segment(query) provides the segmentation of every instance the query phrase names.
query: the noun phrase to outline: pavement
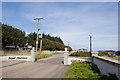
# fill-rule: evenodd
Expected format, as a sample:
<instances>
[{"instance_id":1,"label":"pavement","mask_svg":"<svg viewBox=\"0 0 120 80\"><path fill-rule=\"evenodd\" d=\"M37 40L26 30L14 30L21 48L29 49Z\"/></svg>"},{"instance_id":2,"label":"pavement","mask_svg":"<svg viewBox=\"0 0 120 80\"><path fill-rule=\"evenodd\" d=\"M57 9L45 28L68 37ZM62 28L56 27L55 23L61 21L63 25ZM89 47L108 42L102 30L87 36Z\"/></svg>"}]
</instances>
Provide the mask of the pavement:
<instances>
[{"instance_id":1,"label":"pavement","mask_svg":"<svg viewBox=\"0 0 120 80\"><path fill-rule=\"evenodd\" d=\"M51 57L38 60L35 62L27 62L23 61L25 62L18 61L14 62L16 61L3 61L2 64L3 64L2 69L2 78L62 78L67 74L68 68L70 66L64 66L64 64L62 63L64 59L64 54L57 54L55 55L54 55Z\"/></svg>"}]
</instances>

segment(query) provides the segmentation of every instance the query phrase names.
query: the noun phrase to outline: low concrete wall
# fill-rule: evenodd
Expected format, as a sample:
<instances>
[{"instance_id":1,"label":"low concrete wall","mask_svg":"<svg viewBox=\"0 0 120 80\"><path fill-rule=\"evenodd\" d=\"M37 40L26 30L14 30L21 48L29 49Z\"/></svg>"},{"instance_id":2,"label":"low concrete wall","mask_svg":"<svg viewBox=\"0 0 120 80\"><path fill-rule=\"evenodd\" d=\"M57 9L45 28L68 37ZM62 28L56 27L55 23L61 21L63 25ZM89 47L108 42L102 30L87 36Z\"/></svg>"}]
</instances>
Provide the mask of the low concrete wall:
<instances>
[{"instance_id":1,"label":"low concrete wall","mask_svg":"<svg viewBox=\"0 0 120 80\"><path fill-rule=\"evenodd\" d=\"M27 61L31 61L31 56L23 56L17 55L19 56L4 56L0 57L1 61L8 60L22 60Z\"/></svg>"},{"instance_id":2,"label":"low concrete wall","mask_svg":"<svg viewBox=\"0 0 120 80\"><path fill-rule=\"evenodd\" d=\"M35 56L36 56L35 48L33 46L33 49L31 51L31 55L26 55L28 56L24 55L19 55L7 56L0 56L0 61L9 60L19 60L30 61L35 62L36 58Z\"/></svg>"},{"instance_id":3,"label":"low concrete wall","mask_svg":"<svg viewBox=\"0 0 120 80\"><path fill-rule=\"evenodd\" d=\"M71 65L73 61L74 62L79 62L84 61L91 62L91 58L89 57L68 57L68 65Z\"/></svg>"},{"instance_id":4,"label":"low concrete wall","mask_svg":"<svg viewBox=\"0 0 120 80\"><path fill-rule=\"evenodd\" d=\"M93 63L95 63L97 65L101 72L101 74L106 75L108 75L108 73L116 74L119 79L120 79L120 62L116 60L113 60L105 58L106 57L93 56L92 59Z\"/></svg>"}]
</instances>

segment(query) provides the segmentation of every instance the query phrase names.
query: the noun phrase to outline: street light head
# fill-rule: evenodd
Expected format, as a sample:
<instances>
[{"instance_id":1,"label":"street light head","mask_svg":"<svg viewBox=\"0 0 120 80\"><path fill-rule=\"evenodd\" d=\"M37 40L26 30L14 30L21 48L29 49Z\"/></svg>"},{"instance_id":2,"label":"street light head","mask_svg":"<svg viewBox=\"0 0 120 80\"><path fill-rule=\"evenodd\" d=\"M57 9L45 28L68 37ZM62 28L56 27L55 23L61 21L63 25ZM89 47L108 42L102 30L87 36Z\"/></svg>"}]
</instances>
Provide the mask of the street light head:
<instances>
[{"instance_id":1,"label":"street light head","mask_svg":"<svg viewBox=\"0 0 120 80\"><path fill-rule=\"evenodd\" d=\"M34 18L34 20L39 20L44 18Z\"/></svg>"}]
</instances>

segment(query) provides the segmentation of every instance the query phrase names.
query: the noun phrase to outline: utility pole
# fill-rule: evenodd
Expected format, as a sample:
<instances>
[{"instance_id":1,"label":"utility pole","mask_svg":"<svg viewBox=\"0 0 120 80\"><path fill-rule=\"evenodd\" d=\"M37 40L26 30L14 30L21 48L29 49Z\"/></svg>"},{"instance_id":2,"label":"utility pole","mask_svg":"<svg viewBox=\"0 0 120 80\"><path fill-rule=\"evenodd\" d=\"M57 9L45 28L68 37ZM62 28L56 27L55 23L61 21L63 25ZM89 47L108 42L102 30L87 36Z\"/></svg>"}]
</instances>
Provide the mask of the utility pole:
<instances>
[{"instance_id":1,"label":"utility pole","mask_svg":"<svg viewBox=\"0 0 120 80\"><path fill-rule=\"evenodd\" d=\"M37 53L38 43L38 38L39 26L39 20L44 18L34 18L34 20L38 20L37 27L37 33L36 44L36 51Z\"/></svg>"},{"instance_id":2,"label":"utility pole","mask_svg":"<svg viewBox=\"0 0 120 80\"><path fill-rule=\"evenodd\" d=\"M42 34L38 37L41 39L40 42L40 54L42 50L42 38L43 34Z\"/></svg>"},{"instance_id":3,"label":"utility pole","mask_svg":"<svg viewBox=\"0 0 120 80\"><path fill-rule=\"evenodd\" d=\"M92 57L92 36L90 35L89 34L90 38L90 57Z\"/></svg>"}]
</instances>

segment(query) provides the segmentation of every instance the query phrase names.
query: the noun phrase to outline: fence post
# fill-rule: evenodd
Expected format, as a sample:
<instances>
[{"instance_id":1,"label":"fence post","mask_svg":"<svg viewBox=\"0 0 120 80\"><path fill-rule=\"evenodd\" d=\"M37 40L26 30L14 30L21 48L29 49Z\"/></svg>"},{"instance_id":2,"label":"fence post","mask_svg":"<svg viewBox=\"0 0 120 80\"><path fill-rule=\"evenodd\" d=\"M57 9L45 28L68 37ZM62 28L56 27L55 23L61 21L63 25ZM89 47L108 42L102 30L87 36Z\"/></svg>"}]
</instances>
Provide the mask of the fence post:
<instances>
[{"instance_id":1,"label":"fence post","mask_svg":"<svg viewBox=\"0 0 120 80\"><path fill-rule=\"evenodd\" d=\"M65 48L64 55L64 65L68 65L68 58L69 54L68 53L67 48Z\"/></svg>"},{"instance_id":2,"label":"fence post","mask_svg":"<svg viewBox=\"0 0 120 80\"><path fill-rule=\"evenodd\" d=\"M36 58L36 56L35 47L33 47L31 51L31 61L34 62L35 62Z\"/></svg>"}]
</instances>

